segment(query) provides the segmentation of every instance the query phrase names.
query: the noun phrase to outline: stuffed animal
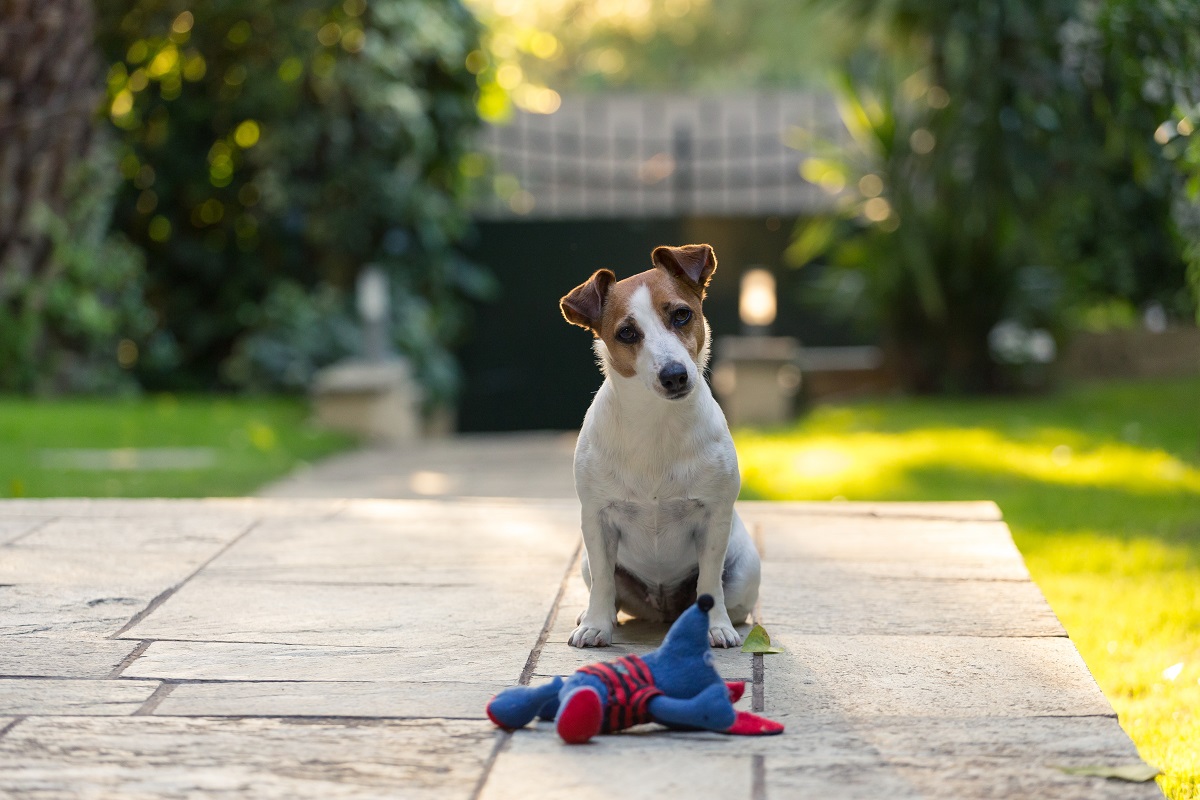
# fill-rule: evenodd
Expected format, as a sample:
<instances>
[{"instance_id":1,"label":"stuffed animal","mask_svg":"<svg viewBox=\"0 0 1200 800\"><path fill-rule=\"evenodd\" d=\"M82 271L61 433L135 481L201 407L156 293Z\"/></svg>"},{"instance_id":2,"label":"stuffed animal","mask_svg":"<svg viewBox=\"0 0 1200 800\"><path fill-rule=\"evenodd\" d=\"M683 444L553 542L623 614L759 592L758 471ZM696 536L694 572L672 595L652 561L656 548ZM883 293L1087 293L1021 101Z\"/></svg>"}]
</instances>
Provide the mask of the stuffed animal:
<instances>
[{"instance_id":1,"label":"stuffed animal","mask_svg":"<svg viewBox=\"0 0 1200 800\"><path fill-rule=\"evenodd\" d=\"M732 707L744 692L744 683L724 683L711 662L708 613L715 600L705 593L675 621L658 649L642 657L630 655L613 662L587 665L565 679L559 676L539 687L517 686L501 691L489 703L486 710L492 722L507 731L521 728L536 718L555 721L557 732L566 743L584 743L599 733L612 733L650 721L678 730L704 730L736 735L768 735L782 733L783 725Z\"/></svg>"}]
</instances>

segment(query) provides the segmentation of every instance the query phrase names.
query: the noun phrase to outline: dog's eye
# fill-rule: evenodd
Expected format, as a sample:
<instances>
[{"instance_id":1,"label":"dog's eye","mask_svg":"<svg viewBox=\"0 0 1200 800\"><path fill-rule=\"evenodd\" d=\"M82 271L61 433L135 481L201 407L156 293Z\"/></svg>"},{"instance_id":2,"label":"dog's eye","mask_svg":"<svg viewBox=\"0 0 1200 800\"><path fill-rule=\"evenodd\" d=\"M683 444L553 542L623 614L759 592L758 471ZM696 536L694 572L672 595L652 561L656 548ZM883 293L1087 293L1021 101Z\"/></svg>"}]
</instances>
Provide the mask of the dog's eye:
<instances>
[{"instance_id":1,"label":"dog's eye","mask_svg":"<svg viewBox=\"0 0 1200 800\"><path fill-rule=\"evenodd\" d=\"M616 334L617 339L626 344L633 344L640 340L640 334L634 327L626 326L619 329Z\"/></svg>"},{"instance_id":2,"label":"dog's eye","mask_svg":"<svg viewBox=\"0 0 1200 800\"><path fill-rule=\"evenodd\" d=\"M687 324L692 318L692 311L684 306L674 311L672 318L672 324L676 327L681 327Z\"/></svg>"}]
</instances>

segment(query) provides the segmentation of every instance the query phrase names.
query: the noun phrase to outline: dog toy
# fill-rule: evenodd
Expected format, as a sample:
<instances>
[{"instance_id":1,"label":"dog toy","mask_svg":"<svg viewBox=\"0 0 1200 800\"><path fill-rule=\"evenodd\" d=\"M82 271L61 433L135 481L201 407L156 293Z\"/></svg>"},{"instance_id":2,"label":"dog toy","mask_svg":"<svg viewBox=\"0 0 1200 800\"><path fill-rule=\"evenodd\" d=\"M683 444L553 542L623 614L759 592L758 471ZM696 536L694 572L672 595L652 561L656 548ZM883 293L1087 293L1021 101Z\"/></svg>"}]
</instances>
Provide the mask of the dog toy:
<instances>
[{"instance_id":1,"label":"dog toy","mask_svg":"<svg viewBox=\"0 0 1200 800\"><path fill-rule=\"evenodd\" d=\"M771 735L783 732L784 725L750 713L735 710L733 704L743 695L744 682L724 682L714 667L710 650L708 612L715 605L712 596L704 594L672 624L660 648L644 656L630 655L613 662L587 665L566 678L556 677L540 687L520 686L507 688L492 698L487 707L488 718L501 729L517 730L537 718L555 722L557 732L566 743L583 743L600 733L611 733L652 721L676 730L703 730L736 735Z\"/></svg>"}]
</instances>

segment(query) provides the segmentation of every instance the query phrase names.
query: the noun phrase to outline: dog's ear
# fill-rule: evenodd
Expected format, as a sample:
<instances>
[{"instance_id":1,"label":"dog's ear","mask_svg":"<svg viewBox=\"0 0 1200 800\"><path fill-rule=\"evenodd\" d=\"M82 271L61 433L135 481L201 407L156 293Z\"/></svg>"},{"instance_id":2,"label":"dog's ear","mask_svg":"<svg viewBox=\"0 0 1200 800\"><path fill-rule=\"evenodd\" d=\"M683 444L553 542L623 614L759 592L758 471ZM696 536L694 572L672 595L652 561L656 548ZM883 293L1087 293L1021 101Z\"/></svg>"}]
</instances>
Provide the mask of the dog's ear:
<instances>
[{"instance_id":1,"label":"dog's ear","mask_svg":"<svg viewBox=\"0 0 1200 800\"><path fill-rule=\"evenodd\" d=\"M560 300L560 309L568 322L591 330L594 334L599 335L599 327L602 311L610 287L616 279L614 273L607 269L599 269L586 282L576 287Z\"/></svg>"},{"instance_id":2,"label":"dog's ear","mask_svg":"<svg viewBox=\"0 0 1200 800\"><path fill-rule=\"evenodd\" d=\"M705 290L717 266L717 261L712 247L707 244L693 244L678 247L664 246L657 247L652 254L652 260L655 265L694 288L703 299Z\"/></svg>"}]
</instances>

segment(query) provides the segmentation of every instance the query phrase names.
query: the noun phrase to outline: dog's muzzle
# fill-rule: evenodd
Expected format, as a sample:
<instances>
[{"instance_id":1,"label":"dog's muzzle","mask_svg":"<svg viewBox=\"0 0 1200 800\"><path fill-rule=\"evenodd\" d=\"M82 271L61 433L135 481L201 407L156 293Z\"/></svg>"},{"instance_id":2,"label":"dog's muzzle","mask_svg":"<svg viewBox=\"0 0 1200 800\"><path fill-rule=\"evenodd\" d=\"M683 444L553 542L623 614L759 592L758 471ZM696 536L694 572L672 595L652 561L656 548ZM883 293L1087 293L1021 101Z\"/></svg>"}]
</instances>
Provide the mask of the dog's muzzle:
<instances>
[{"instance_id":1,"label":"dog's muzzle","mask_svg":"<svg viewBox=\"0 0 1200 800\"><path fill-rule=\"evenodd\" d=\"M687 395L692 388L690 383L686 366L679 362L671 362L661 369L658 374L660 384L663 388L668 399L679 399Z\"/></svg>"}]
</instances>

